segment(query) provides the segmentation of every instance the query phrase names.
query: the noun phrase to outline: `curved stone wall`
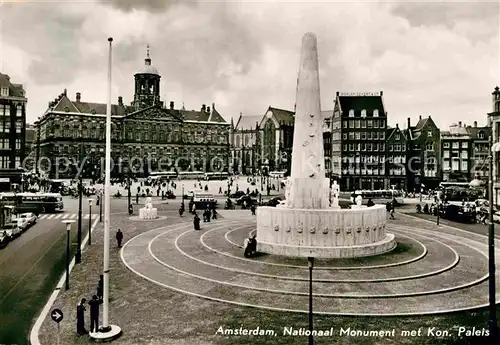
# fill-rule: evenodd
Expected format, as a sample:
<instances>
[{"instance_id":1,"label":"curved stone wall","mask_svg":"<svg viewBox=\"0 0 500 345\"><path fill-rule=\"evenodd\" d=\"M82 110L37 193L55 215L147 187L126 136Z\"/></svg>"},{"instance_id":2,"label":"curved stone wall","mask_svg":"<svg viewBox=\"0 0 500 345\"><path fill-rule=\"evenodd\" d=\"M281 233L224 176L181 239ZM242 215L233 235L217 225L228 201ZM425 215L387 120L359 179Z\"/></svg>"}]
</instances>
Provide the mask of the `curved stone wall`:
<instances>
[{"instance_id":1,"label":"curved stone wall","mask_svg":"<svg viewBox=\"0 0 500 345\"><path fill-rule=\"evenodd\" d=\"M369 208L351 209L320 209L316 210L306 209L298 209L275 207L258 207L257 212L257 238L260 251L273 254L296 256L336 257L353 257L379 254L393 249L396 244L393 235L386 234L385 229L387 218L385 206L377 205Z\"/></svg>"}]
</instances>

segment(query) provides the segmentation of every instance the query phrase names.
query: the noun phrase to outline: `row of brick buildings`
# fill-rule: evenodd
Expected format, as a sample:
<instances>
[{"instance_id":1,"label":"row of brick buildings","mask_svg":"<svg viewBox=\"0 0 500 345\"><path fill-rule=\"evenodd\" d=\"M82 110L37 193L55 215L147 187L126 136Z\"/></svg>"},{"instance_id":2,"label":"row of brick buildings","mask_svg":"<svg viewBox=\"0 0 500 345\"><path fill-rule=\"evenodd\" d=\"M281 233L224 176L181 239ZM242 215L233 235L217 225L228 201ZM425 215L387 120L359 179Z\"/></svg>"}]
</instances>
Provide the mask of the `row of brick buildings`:
<instances>
[{"instance_id":1,"label":"row of brick buildings","mask_svg":"<svg viewBox=\"0 0 500 345\"><path fill-rule=\"evenodd\" d=\"M476 122L468 126L460 122L451 126L448 131L441 131L430 116L422 117L414 124L408 119L405 127L389 126L387 113L383 100L383 92L354 94L337 92L333 110L321 112L324 120L323 133L325 156L325 166L329 177L339 181L342 190L402 188L412 191L422 188L435 188L442 180L466 182L476 178L484 180L488 178L488 141L491 131L489 126L479 127ZM288 171L290 162L293 134L294 112L275 108L269 106L264 115L256 116L241 115L235 124L231 122L230 137L231 155L233 159L233 170L249 174L263 169L269 171Z\"/></svg>"}]
</instances>

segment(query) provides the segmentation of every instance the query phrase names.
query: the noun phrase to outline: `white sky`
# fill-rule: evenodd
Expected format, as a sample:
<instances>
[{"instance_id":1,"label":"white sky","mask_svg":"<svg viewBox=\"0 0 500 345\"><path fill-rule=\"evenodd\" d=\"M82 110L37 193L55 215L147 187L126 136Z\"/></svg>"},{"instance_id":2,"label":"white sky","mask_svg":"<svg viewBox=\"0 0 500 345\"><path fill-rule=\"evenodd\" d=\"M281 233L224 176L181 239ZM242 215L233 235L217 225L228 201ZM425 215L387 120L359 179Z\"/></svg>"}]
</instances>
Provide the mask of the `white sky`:
<instances>
[{"instance_id":1,"label":"white sky","mask_svg":"<svg viewBox=\"0 0 500 345\"><path fill-rule=\"evenodd\" d=\"M410 1L388 2L362 1L357 2L323 1L319 2L275 1L190 2L153 0L63 1L3 1L0 7L0 72L10 75L13 82L24 84L28 99L28 122L32 122L45 111L47 104L66 88L71 99L75 99L76 92L81 92L83 101L106 102L108 36L114 37L113 103L121 94L128 105L133 98L133 74L144 64L146 44L150 43L152 63L162 75L161 92L164 102L174 101L179 108L183 101L187 109L200 109L202 103L210 105L215 101L217 110L228 120L242 112L249 115L263 115L269 105L293 110L301 39L304 33L310 31L318 35L322 104L323 110L332 109L335 92L367 92L384 91L384 101L391 125L398 123L404 127L409 116L414 124L420 114L431 115L442 128L460 120L470 125L476 119L480 125L486 124L486 113L491 111L491 91L499 83L500 51L499 3L495 1L455 2Z\"/></svg>"}]
</instances>

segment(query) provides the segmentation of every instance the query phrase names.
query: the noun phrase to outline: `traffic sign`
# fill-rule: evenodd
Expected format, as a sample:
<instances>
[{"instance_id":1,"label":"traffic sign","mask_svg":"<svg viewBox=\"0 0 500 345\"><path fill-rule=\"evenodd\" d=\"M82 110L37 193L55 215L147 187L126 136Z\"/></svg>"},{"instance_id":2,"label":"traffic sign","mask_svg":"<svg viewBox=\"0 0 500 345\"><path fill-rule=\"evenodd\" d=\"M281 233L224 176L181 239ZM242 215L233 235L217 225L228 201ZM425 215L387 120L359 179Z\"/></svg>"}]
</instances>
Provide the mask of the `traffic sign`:
<instances>
[{"instance_id":1,"label":"traffic sign","mask_svg":"<svg viewBox=\"0 0 500 345\"><path fill-rule=\"evenodd\" d=\"M63 314L61 310L59 309L54 309L53 311L52 309L51 316L52 320L57 323L61 322L63 319Z\"/></svg>"}]
</instances>

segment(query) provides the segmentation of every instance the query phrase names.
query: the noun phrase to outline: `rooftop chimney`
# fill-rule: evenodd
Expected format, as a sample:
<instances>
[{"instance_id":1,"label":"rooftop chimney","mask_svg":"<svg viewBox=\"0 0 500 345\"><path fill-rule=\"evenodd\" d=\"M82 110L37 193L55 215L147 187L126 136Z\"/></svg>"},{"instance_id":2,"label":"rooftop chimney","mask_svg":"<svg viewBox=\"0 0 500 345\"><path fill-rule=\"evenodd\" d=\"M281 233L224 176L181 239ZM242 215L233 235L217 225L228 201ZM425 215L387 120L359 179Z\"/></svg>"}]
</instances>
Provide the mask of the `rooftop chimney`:
<instances>
[{"instance_id":1,"label":"rooftop chimney","mask_svg":"<svg viewBox=\"0 0 500 345\"><path fill-rule=\"evenodd\" d=\"M210 113L210 108L211 107L207 106L207 113L211 114Z\"/></svg>"},{"instance_id":2,"label":"rooftop chimney","mask_svg":"<svg viewBox=\"0 0 500 345\"><path fill-rule=\"evenodd\" d=\"M118 105L123 106L123 98L124 97L120 96L118 98Z\"/></svg>"},{"instance_id":3,"label":"rooftop chimney","mask_svg":"<svg viewBox=\"0 0 500 345\"><path fill-rule=\"evenodd\" d=\"M458 127L462 127L462 123L460 120L458 123Z\"/></svg>"},{"instance_id":4,"label":"rooftop chimney","mask_svg":"<svg viewBox=\"0 0 500 345\"><path fill-rule=\"evenodd\" d=\"M411 120L409 116L407 119L407 124L409 130L411 126Z\"/></svg>"},{"instance_id":5,"label":"rooftop chimney","mask_svg":"<svg viewBox=\"0 0 500 345\"><path fill-rule=\"evenodd\" d=\"M212 103L212 110L215 110L215 103Z\"/></svg>"},{"instance_id":6,"label":"rooftop chimney","mask_svg":"<svg viewBox=\"0 0 500 345\"><path fill-rule=\"evenodd\" d=\"M174 101L170 101L170 109L173 110L174 108Z\"/></svg>"},{"instance_id":7,"label":"rooftop chimney","mask_svg":"<svg viewBox=\"0 0 500 345\"><path fill-rule=\"evenodd\" d=\"M400 129L399 128L399 124L397 123L396 123L396 128Z\"/></svg>"},{"instance_id":8,"label":"rooftop chimney","mask_svg":"<svg viewBox=\"0 0 500 345\"><path fill-rule=\"evenodd\" d=\"M419 115L419 120L422 120L422 115Z\"/></svg>"},{"instance_id":9,"label":"rooftop chimney","mask_svg":"<svg viewBox=\"0 0 500 345\"><path fill-rule=\"evenodd\" d=\"M81 101L81 94L82 93L78 92L76 94L76 101L79 102Z\"/></svg>"},{"instance_id":10,"label":"rooftop chimney","mask_svg":"<svg viewBox=\"0 0 500 345\"><path fill-rule=\"evenodd\" d=\"M380 91L380 96L383 96L383 91Z\"/></svg>"},{"instance_id":11,"label":"rooftop chimney","mask_svg":"<svg viewBox=\"0 0 500 345\"><path fill-rule=\"evenodd\" d=\"M202 105L201 111L204 112L206 111L206 106L207 105L203 104Z\"/></svg>"},{"instance_id":12,"label":"rooftop chimney","mask_svg":"<svg viewBox=\"0 0 500 345\"><path fill-rule=\"evenodd\" d=\"M474 127L477 127L477 121L474 121Z\"/></svg>"},{"instance_id":13,"label":"rooftop chimney","mask_svg":"<svg viewBox=\"0 0 500 345\"><path fill-rule=\"evenodd\" d=\"M336 96L339 96L340 92L338 91L336 91Z\"/></svg>"},{"instance_id":14,"label":"rooftop chimney","mask_svg":"<svg viewBox=\"0 0 500 345\"><path fill-rule=\"evenodd\" d=\"M63 95L66 96L67 96L67 91L66 87L63 91Z\"/></svg>"}]
</instances>

